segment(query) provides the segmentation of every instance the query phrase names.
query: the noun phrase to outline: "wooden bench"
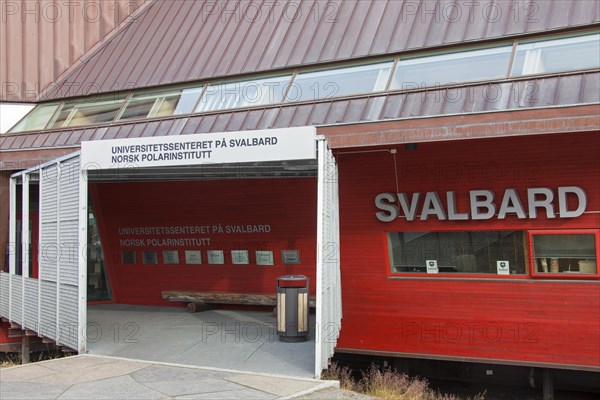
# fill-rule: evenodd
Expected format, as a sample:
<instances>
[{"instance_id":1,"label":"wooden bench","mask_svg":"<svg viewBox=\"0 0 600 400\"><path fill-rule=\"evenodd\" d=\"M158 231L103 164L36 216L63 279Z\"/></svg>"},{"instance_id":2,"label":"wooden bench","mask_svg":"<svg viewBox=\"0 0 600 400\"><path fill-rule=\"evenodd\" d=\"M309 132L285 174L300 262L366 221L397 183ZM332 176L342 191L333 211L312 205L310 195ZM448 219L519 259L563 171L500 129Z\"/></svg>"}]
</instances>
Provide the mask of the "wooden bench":
<instances>
[{"instance_id":1,"label":"wooden bench","mask_svg":"<svg viewBox=\"0 0 600 400\"><path fill-rule=\"evenodd\" d=\"M185 291L173 290L175 291L162 291L162 299L169 301L187 302L187 311L194 313L194 312L203 311L214 309L216 304L225 304L263 306L271 306L276 307L277 303L277 299L276 294L258 294L240 293L218 292L207 292ZM316 308L316 300L314 296L309 296L309 307Z\"/></svg>"}]
</instances>

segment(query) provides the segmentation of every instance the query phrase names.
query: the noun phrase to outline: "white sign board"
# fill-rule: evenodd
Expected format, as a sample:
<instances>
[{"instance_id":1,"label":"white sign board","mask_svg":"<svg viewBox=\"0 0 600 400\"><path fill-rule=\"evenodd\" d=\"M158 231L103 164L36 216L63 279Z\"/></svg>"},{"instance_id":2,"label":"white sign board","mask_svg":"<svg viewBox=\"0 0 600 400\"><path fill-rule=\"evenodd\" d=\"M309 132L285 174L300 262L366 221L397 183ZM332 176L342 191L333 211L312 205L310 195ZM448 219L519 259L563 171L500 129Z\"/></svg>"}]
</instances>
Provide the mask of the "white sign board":
<instances>
[{"instance_id":1,"label":"white sign board","mask_svg":"<svg viewBox=\"0 0 600 400\"><path fill-rule=\"evenodd\" d=\"M429 274L434 273L432 274L436 274L439 272L438 267L437 260L426 260L426 272Z\"/></svg>"},{"instance_id":2,"label":"white sign board","mask_svg":"<svg viewBox=\"0 0 600 400\"><path fill-rule=\"evenodd\" d=\"M316 159L315 127L295 127L290 128L220 133L183 135L91 141L82 142L81 153L81 169L91 170L98 169L119 169L228 163L261 162L291 160Z\"/></svg>"},{"instance_id":3,"label":"white sign board","mask_svg":"<svg viewBox=\"0 0 600 400\"><path fill-rule=\"evenodd\" d=\"M502 260L498 260L497 263L497 274L500 275L508 275L510 274L509 265L509 261Z\"/></svg>"}]
</instances>

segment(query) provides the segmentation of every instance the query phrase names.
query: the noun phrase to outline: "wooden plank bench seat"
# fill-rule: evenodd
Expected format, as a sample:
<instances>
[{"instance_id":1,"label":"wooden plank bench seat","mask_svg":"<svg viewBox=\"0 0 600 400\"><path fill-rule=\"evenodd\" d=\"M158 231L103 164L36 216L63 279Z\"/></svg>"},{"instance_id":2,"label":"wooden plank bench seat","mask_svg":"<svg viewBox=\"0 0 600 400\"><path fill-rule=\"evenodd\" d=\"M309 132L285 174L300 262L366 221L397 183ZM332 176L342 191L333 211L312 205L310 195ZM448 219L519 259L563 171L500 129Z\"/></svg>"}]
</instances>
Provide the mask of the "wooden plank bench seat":
<instances>
[{"instance_id":1,"label":"wooden plank bench seat","mask_svg":"<svg viewBox=\"0 0 600 400\"><path fill-rule=\"evenodd\" d=\"M276 294L237 293L223 292L206 292L186 291L175 290L171 291L161 291L163 300L172 301L186 302L188 311L193 312L208 310L213 309L215 304L255 305L262 306L271 306L275 307L277 304L277 299ZM316 298L313 296L309 296L309 307L316 308Z\"/></svg>"}]
</instances>

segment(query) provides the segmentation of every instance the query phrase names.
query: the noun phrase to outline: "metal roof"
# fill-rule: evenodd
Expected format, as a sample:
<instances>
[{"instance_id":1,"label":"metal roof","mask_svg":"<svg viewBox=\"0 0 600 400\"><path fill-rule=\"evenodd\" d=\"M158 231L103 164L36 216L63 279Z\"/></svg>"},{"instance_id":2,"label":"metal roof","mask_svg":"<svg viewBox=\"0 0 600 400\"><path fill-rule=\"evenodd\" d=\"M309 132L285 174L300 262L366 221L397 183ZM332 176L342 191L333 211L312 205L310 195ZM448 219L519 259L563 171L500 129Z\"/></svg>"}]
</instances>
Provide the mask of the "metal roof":
<instances>
[{"instance_id":1,"label":"metal roof","mask_svg":"<svg viewBox=\"0 0 600 400\"><path fill-rule=\"evenodd\" d=\"M291 67L337 61L468 42L503 38L511 36L596 24L600 21L600 3L596 1L530 1L498 0L483 2L412 0L367 1L351 0L254 1L250 2L189 0L168 1L155 0L138 15L133 23L125 24L114 36L72 68L42 95L41 100L160 85Z\"/></svg>"},{"instance_id":2,"label":"metal roof","mask_svg":"<svg viewBox=\"0 0 600 400\"><path fill-rule=\"evenodd\" d=\"M416 118L429 116L460 115L484 112L538 108L583 104L598 104L600 100L600 72L592 71L559 76L532 78L492 83L484 83L459 87L342 99L297 105L296 104L168 118L83 128L74 128L24 134L9 134L0 136L0 151L43 148L76 147L83 141L107 139L251 130L313 125L324 125L393 120L403 118Z\"/></svg>"}]
</instances>

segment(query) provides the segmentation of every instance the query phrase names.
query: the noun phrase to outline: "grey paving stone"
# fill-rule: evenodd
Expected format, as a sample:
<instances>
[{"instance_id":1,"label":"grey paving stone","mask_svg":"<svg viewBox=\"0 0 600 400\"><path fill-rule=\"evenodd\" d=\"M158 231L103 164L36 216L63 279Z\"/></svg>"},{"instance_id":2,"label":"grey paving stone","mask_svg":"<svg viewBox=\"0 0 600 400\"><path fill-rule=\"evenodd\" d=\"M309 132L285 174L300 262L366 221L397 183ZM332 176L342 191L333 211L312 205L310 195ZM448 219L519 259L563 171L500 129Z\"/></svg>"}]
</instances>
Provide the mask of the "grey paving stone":
<instances>
[{"instance_id":1,"label":"grey paving stone","mask_svg":"<svg viewBox=\"0 0 600 400\"><path fill-rule=\"evenodd\" d=\"M219 379L205 378L199 380L171 381L149 382L144 384L144 385L173 397L187 395L216 393L226 391L230 391L230 392L242 390L244 387L235 383Z\"/></svg>"},{"instance_id":2,"label":"grey paving stone","mask_svg":"<svg viewBox=\"0 0 600 400\"><path fill-rule=\"evenodd\" d=\"M0 378L2 382L28 382L43 377L56 375L58 372L43 365L29 364L25 365L0 369Z\"/></svg>"},{"instance_id":3,"label":"grey paving stone","mask_svg":"<svg viewBox=\"0 0 600 400\"><path fill-rule=\"evenodd\" d=\"M199 380L209 378L219 378L224 379L231 374L222 372L192 368L178 367L163 365L157 365L155 364L143 369L131 373L132 378L139 382L139 383L171 381Z\"/></svg>"},{"instance_id":4,"label":"grey paving stone","mask_svg":"<svg viewBox=\"0 0 600 400\"><path fill-rule=\"evenodd\" d=\"M61 395L58 399L71 399L75 400L88 399L100 400L103 399L158 399L165 398L166 394L148 387L142 384L138 383L129 376L121 376L117 377L90 382L81 383L73 385Z\"/></svg>"},{"instance_id":5,"label":"grey paving stone","mask_svg":"<svg viewBox=\"0 0 600 400\"><path fill-rule=\"evenodd\" d=\"M279 378L275 378L264 376L245 374L238 374L227 378L227 380L258 390L280 396L286 396L315 387L319 384L315 382Z\"/></svg>"},{"instance_id":6,"label":"grey paving stone","mask_svg":"<svg viewBox=\"0 0 600 400\"><path fill-rule=\"evenodd\" d=\"M0 399L5 400L37 400L56 399L64 392L68 389L70 385L62 384L43 384L37 383L33 384L28 382L10 382L2 380L0 386Z\"/></svg>"}]
</instances>

